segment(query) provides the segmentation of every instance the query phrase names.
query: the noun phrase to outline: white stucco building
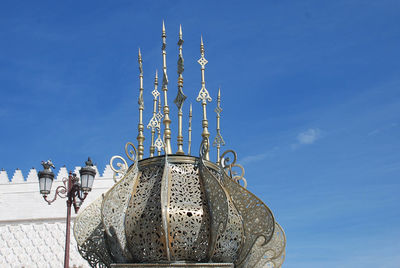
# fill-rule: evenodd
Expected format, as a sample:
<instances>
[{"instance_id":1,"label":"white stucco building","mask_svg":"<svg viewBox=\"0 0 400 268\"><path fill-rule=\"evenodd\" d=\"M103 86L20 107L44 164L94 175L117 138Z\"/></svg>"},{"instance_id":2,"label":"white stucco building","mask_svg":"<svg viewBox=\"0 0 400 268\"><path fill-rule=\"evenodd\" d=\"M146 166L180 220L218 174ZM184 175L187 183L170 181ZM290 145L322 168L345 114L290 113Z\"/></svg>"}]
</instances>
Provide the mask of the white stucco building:
<instances>
[{"instance_id":1,"label":"white stucco building","mask_svg":"<svg viewBox=\"0 0 400 268\"><path fill-rule=\"evenodd\" d=\"M37 173L36 169L31 169L25 177L20 170L16 170L13 175L9 176L6 171L0 171L0 267L24 267L28 268L39 267L63 267L64 258L66 215L66 199L59 198L53 203L49 205L44 201L42 196L39 192L39 187ZM92 191L89 194L83 204L82 209L106 191L114 184L112 169L107 165L102 173L97 172ZM75 239L73 235L73 221L76 215L72 211L70 256L70 267L90 267L87 263L80 255L77 249ZM67 168L61 167L58 171L52 187L52 192L49 196L49 199L53 197L55 189L62 184L62 179L68 176ZM80 167L76 167L74 170L77 175Z\"/></svg>"}]
</instances>

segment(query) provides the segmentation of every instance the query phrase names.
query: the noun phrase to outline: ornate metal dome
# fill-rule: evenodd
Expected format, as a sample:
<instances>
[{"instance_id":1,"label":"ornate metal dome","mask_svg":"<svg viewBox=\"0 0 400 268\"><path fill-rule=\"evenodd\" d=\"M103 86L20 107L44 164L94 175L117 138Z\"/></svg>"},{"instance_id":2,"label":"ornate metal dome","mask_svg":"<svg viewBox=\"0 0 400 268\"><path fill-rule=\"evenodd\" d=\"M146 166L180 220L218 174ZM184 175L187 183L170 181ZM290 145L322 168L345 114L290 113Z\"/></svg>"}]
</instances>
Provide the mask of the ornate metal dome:
<instances>
[{"instance_id":1,"label":"ornate metal dome","mask_svg":"<svg viewBox=\"0 0 400 268\"><path fill-rule=\"evenodd\" d=\"M165 29L163 25L163 48L164 72L163 80L165 125L163 142L160 137L161 114L157 76L155 81L153 117L148 126L152 131L150 157L143 159L144 141L142 117L143 107L143 92L141 56L139 51L140 82L138 140L138 151L130 141L125 147L126 156L134 162L129 168L125 159L117 155L111 159L111 165L115 172L122 174L121 179L106 193L82 211L75 220L74 233L80 253L92 267L106 267L130 264L213 263L222 266L228 263L240 268L263 267L280 267L284 260L286 240L283 230L275 220L271 211L260 199L246 189L246 181L243 177L244 170L236 161L236 153L230 149L220 156L220 146L225 144L219 130L220 111L220 93L218 94L217 115L217 133L214 144L217 148L217 165L209 160L209 144L208 122L206 118L206 105L211 99L205 87L204 76L204 67L207 62L204 57L204 47L201 41L202 88L197 99L201 101L204 113L202 140L199 157L190 156L191 125L189 131L188 156L183 153L183 141L181 123L183 101L187 99L182 90L183 83L182 30L178 43L180 50L178 65L178 94L175 102L179 108L178 153L172 155L170 146L169 109L167 103L165 49ZM115 159L120 159L119 170L112 165ZM242 171L241 176L234 172L234 167ZM165 150L165 155L161 155L161 149ZM156 148L159 156L154 156ZM191 110L189 122L191 124ZM157 131L158 137L154 139Z\"/></svg>"}]
</instances>

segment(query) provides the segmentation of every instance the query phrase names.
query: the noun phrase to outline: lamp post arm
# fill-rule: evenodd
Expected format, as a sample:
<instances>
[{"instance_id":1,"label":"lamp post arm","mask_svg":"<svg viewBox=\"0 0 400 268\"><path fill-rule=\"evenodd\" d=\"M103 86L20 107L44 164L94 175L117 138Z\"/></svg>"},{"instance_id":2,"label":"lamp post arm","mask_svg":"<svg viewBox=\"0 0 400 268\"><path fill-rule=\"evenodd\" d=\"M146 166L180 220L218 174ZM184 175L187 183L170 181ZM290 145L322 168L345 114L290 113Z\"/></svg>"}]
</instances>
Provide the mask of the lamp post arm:
<instances>
[{"instance_id":1,"label":"lamp post arm","mask_svg":"<svg viewBox=\"0 0 400 268\"><path fill-rule=\"evenodd\" d=\"M44 200L50 205L52 203L56 200L58 196L61 198L66 198L68 196L67 189L65 186L58 186L56 189L54 196L54 198L50 200L48 200L47 195L43 195Z\"/></svg>"},{"instance_id":2,"label":"lamp post arm","mask_svg":"<svg viewBox=\"0 0 400 268\"><path fill-rule=\"evenodd\" d=\"M78 182L77 184L73 185L73 187L71 191L71 196L72 194L74 201L76 196L77 197L78 197L81 202L83 202L87 196L88 194L87 192L83 192L83 197L82 194L81 186Z\"/></svg>"}]
</instances>

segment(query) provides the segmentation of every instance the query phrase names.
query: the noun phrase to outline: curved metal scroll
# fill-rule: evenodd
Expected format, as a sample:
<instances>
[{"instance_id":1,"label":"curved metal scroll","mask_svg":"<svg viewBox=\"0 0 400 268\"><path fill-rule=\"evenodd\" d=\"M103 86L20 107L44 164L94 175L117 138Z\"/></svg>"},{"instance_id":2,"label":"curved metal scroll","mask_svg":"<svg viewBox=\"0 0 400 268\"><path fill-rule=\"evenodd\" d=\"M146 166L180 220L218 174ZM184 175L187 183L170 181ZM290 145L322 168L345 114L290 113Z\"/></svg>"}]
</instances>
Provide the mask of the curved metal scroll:
<instances>
[{"instance_id":1,"label":"curved metal scroll","mask_svg":"<svg viewBox=\"0 0 400 268\"><path fill-rule=\"evenodd\" d=\"M129 167L126 160L121 156L117 155L111 157L110 162L110 164L109 162L111 168L114 172L114 177L113 175L114 182L117 182L117 177L123 177L126 173ZM137 152L136 148L132 142L127 142L125 146L125 153L128 158L129 159L134 162L137 158ZM117 158L118 159L123 162L121 163L117 163L116 165L117 167L114 166L114 162Z\"/></svg>"},{"instance_id":2,"label":"curved metal scroll","mask_svg":"<svg viewBox=\"0 0 400 268\"><path fill-rule=\"evenodd\" d=\"M200 165L199 171L201 179L205 192L207 198L210 215L210 243L208 249L208 259L212 258L216 245L218 235L224 232L227 225L229 209L228 204L228 199L227 194L217 179L206 166L203 159L207 153L209 149L209 143L207 138L204 138L201 144L200 151Z\"/></svg>"},{"instance_id":3,"label":"curved metal scroll","mask_svg":"<svg viewBox=\"0 0 400 268\"><path fill-rule=\"evenodd\" d=\"M271 267L276 268L280 267L283 262L285 254L286 238L283 230L281 226L275 221L275 228L274 233L271 240L264 246L264 237L259 237L252 248L249 254L244 263L243 268L256 268Z\"/></svg>"},{"instance_id":4,"label":"curved metal scroll","mask_svg":"<svg viewBox=\"0 0 400 268\"><path fill-rule=\"evenodd\" d=\"M285 254L286 238L283 230L281 226L276 222L275 231L273 237L266 247L263 247L264 254L263 255L254 267L255 268L271 267L276 268L280 268L283 263L285 258Z\"/></svg>"},{"instance_id":5,"label":"curved metal scroll","mask_svg":"<svg viewBox=\"0 0 400 268\"><path fill-rule=\"evenodd\" d=\"M127 245L124 226L125 213L131 196L132 191L135 191L139 180L140 174L138 167L138 162L136 162L132 168L125 174L123 178L110 189L106 194L102 203L101 212L107 240L110 245L110 252L115 262L124 262L132 260L132 257ZM134 157L129 159L135 159Z\"/></svg>"},{"instance_id":6,"label":"curved metal scroll","mask_svg":"<svg viewBox=\"0 0 400 268\"><path fill-rule=\"evenodd\" d=\"M101 196L80 212L74 222L74 226L73 230L74 236L77 242L78 249L82 257L87 260L91 267L109 267L111 263L113 263L112 259L108 252L105 239L104 228L101 219L101 204L103 200L102 196Z\"/></svg>"},{"instance_id":7,"label":"curved metal scroll","mask_svg":"<svg viewBox=\"0 0 400 268\"><path fill-rule=\"evenodd\" d=\"M136 148L132 142L127 142L125 146L125 152L127 156L131 161L135 161L136 160L138 156ZM128 147L130 146L131 148Z\"/></svg>"},{"instance_id":8,"label":"curved metal scroll","mask_svg":"<svg viewBox=\"0 0 400 268\"><path fill-rule=\"evenodd\" d=\"M114 155L116 156L111 157L110 162L110 166L111 168L114 172L113 178L114 182L115 182L119 181L116 179L119 177L123 177L126 173L128 169L128 165L125 159L122 157L118 155ZM114 162L117 158L118 159L122 161L124 163L118 163L115 165L119 168L114 167Z\"/></svg>"},{"instance_id":9,"label":"curved metal scroll","mask_svg":"<svg viewBox=\"0 0 400 268\"><path fill-rule=\"evenodd\" d=\"M222 155L219 161L219 163L223 168L228 175L229 173L229 177L235 181L240 185L240 181L243 181L243 187L247 189L247 181L244 177L245 171L242 165L236 163L237 157L237 155L235 151L231 150L226 150ZM232 160L231 161L229 157L225 157L228 153L232 154L234 159ZM234 172L234 168L239 168L241 172L238 174L235 170Z\"/></svg>"},{"instance_id":10,"label":"curved metal scroll","mask_svg":"<svg viewBox=\"0 0 400 268\"><path fill-rule=\"evenodd\" d=\"M245 238L236 264L242 267L242 263L246 258L257 239L257 238L261 236L265 238L264 242L262 246L267 244L273 236L275 225L274 216L270 210L260 199L230 178L226 172L224 171L221 177L223 187L227 190L235 206L238 210L243 219ZM225 169L230 161L229 159L223 158L227 152L225 152L221 157L221 169ZM236 153L230 150L234 155L234 159L231 165L236 163Z\"/></svg>"}]
</instances>

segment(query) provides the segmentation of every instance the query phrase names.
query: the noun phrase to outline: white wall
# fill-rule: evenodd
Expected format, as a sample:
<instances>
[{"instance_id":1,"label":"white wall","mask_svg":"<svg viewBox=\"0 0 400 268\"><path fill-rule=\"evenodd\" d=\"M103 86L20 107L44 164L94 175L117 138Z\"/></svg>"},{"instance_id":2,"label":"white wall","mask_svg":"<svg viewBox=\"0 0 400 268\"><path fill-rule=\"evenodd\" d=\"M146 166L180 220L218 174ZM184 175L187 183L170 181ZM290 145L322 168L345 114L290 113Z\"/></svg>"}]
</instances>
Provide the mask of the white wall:
<instances>
[{"instance_id":1,"label":"white wall","mask_svg":"<svg viewBox=\"0 0 400 268\"><path fill-rule=\"evenodd\" d=\"M47 204L39 192L39 186L36 169L31 169L28 175L24 178L21 170L16 170L12 176L10 182L8 175L5 171L0 171L0 267L63 267L64 257L66 200L58 197L56 201L50 205ZM81 208L81 210L114 185L113 173L110 167L108 165L101 174L97 173L93 186L93 190L89 193ZM87 262L81 258L77 250L71 226L70 267L88 267ZM57 186L63 185L62 179L68 176L66 168L62 168L55 172L57 175L53 183L52 191L48 198L53 198ZM80 167L76 167L74 170L76 174ZM74 219L75 215L72 207L72 213Z\"/></svg>"}]
</instances>

